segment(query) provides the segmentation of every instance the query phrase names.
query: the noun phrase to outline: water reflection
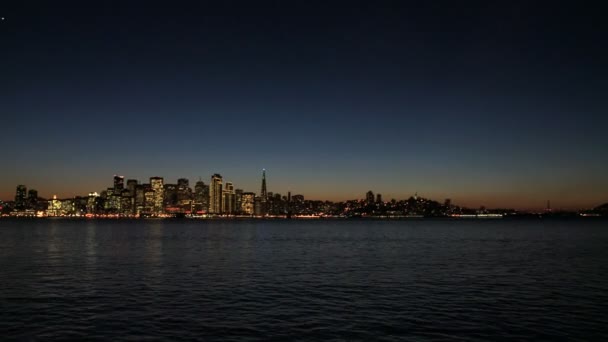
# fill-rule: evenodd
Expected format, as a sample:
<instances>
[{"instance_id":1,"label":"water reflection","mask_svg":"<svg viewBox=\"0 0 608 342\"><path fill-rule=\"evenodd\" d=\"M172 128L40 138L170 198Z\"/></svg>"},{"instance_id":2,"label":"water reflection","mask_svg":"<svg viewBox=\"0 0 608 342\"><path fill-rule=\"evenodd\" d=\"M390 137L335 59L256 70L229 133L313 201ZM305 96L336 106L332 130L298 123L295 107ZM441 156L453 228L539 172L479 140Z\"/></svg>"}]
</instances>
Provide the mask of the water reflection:
<instances>
[{"instance_id":1,"label":"water reflection","mask_svg":"<svg viewBox=\"0 0 608 342\"><path fill-rule=\"evenodd\" d=\"M162 274L163 270L162 266L163 264L163 241L164 229L163 222L155 220L149 220L143 228L145 229L144 238L144 252L143 261L147 269L151 276L157 276Z\"/></svg>"}]
</instances>

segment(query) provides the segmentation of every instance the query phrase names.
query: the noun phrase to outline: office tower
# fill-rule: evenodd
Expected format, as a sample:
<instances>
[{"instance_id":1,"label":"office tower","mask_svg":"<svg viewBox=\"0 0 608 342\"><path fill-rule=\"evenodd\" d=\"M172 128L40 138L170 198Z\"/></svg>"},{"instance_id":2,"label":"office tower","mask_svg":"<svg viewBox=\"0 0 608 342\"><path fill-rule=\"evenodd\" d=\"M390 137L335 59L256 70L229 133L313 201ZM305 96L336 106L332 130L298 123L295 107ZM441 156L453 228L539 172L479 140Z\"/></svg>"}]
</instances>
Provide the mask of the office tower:
<instances>
[{"instance_id":1,"label":"office tower","mask_svg":"<svg viewBox=\"0 0 608 342\"><path fill-rule=\"evenodd\" d=\"M163 211L164 193L164 179L161 177L150 177L150 184L151 188L154 192L154 205L152 213L155 216L159 216L163 214L164 210Z\"/></svg>"},{"instance_id":2,"label":"office tower","mask_svg":"<svg viewBox=\"0 0 608 342\"><path fill-rule=\"evenodd\" d=\"M15 208L19 210L22 210L26 208L27 201L26 197L27 189L25 185L18 185L16 189L15 202Z\"/></svg>"},{"instance_id":3,"label":"office tower","mask_svg":"<svg viewBox=\"0 0 608 342\"><path fill-rule=\"evenodd\" d=\"M203 183L205 182L199 180L195 185L194 196L194 211L197 213L207 213L209 209L209 186Z\"/></svg>"},{"instance_id":4,"label":"office tower","mask_svg":"<svg viewBox=\"0 0 608 342\"><path fill-rule=\"evenodd\" d=\"M130 179L128 180L127 181L127 188L129 191L131 197L135 198L136 194L136 188L138 185L138 181L134 179Z\"/></svg>"},{"instance_id":5,"label":"office tower","mask_svg":"<svg viewBox=\"0 0 608 342\"><path fill-rule=\"evenodd\" d=\"M114 204L113 200L114 188L112 187L113 188L108 188L102 193L105 193L105 197L104 208L105 212L108 213L112 212L115 205Z\"/></svg>"},{"instance_id":6,"label":"office tower","mask_svg":"<svg viewBox=\"0 0 608 342\"><path fill-rule=\"evenodd\" d=\"M27 202L27 208L36 210L38 206L38 194L37 190L33 189L31 189L28 191Z\"/></svg>"},{"instance_id":7,"label":"office tower","mask_svg":"<svg viewBox=\"0 0 608 342\"><path fill-rule=\"evenodd\" d=\"M211 183L209 187L209 213L214 214L221 214L222 206L222 176L219 174L214 174L211 179Z\"/></svg>"},{"instance_id":8,"label":"office tower","mask_svg":"<svg viewBox=\"0 0 608 342\"><path fill-rule=\"evenodd\" d=\"M380 203L384 202L382 200L382 195L378 193L376 196L376 203Z\"/></svg>"},{"instance_id":9,"label":"office tower","mask_svg":"<svg viewBox=\"0 0 608 342\"><path fill-rule=\"evenodd\" d=\"M121 207L120 214L122 216L130 216L134 214L133 210L134 204L134 199L130 194L130 190L128 189L124 189L121 193L121 202L120 209Z\"/></svg>"},{"instance_id":10,"label":"office tower","mask_svg":"<svg viewBox=\"0 0 608 342\"><path fill-rule=\"evenodd\" d=\"M268 195L267 191L266 178L265 169L263 169L262 179L261 192L260 196L261 200L261 215L265 215L267 211L267 207Z\"/></svg>"},{"instance_id":11,"label":"office tower","mask_svg":"<svg viewBox=\"0 0 608 342\"><path fill-rule=\"evenodd\" d=\"M234 188L232 182L226 182L225 187L222 193L223 197L222 196L222 201L223 205L222 212L226 214L234 214L235 210L235 199Z\"/></svg>"},{"instance_id":12,"label":"office tower","mask_svg":"<svg viewBox=\"0 0 608 342\"><path fill-rule=\"evenodd\" d=\"M138 184L135 189L134 204L134 211L135 215L140 215L144 212L145 200L145 188L146 188L144 184Z\"/></svg>"},{"instance_id":13,"label":"office tower","mask_svg":"<svg viewBox=\"0 0 608 342\"><path fill-rule=\"evenodd\" d=\"M255 193L251 192L244 192L243 194L242 192L241 205L241 212L248 215L252 215L255 213L254 209Z\"/></svg>"},{"instance_id":14,"label":"office tower","mask_svg":"<svg viewBox=\"0 0 608 342\"><path fill-rule=\"evenodd\" d=\"M374 202L374 194L371 190L366 193L366 200L367 204L373 204Z\"/></svg>"},{"instance_id":15,"label":"office tower","mask_svg":"<svg viewBox=\"0 0 608 342\"><path fill-rule=\"evenodd\" d=\"M262 179L261 192L260 197L263 199L267 199L267 191L266 180L265 169L263 169Z\"/></svg>"},{"instance_id":16,"label":"office tower","mask_svg":"<svg viewBox=\"0 0 608 342\"><path fill-rule=\"evenodd\" d=\"M59 216L61 215L62 205L62 201L58 200L56 195L53 195L53 199L49 201L48 200L47 216Z\"/></svg>"},{"instance_id":17,"label":"office tower","mask_svg":"<svg viewBox=\"0 0 608 342\"><path fill-rule=\"evenodd\" d=\"M144 184L144 188L143 192L144 198L143 215L153 215L154 213L155 207L156 193L154 189L152 188L151 184Z\"/></svg>"},{"instance_id":18,"label":"office tower","mask_svg":"<svg viewBox=\"0 0 608 342\"><path fill-rule=\"evenodd\" d=\"M190 211L192 208L192 190L189 186L189 180L185 178L179 178L177 184L177 204L182 212L186 211Z\"/></svg>"},{"instance_id":19,"label":"office tower","mask_svg":"<svg viewBox=\"0 0 608 342\"><path fill-rule=\"evenodd\" d=\"M98 198L101 196L96 192L91 192L93 193L89 193L87 200L86 209L86 213L89 214L93 215L98 213Z\"/></svg>"},{"instance_id":20,"label":"office tower","mask_svg":"<svg viewBox=\"0 0 608 342\"><path fill-rule=\"evenodd\" d=\"M185 178L179 178L177 182L178 189L179 188L189 188L189 180Z\"/></svg>"},{"instance_id":21,"label":"office tower","mask_svg":"<svg viewBox=\"0 0 608 342\"><path fill-rule=\"evenodd\" d=\"M164 193L163 206L165 207L169 207L173 208L177 206L178 198L177 189L177 185L175 184L164 184Z\"/></svg>"},{"instance_id":22,"label":"office tower","mask_svg":"<svg viewBox=\"0 0 608 342\"><path fill-rule=\"evenodd\" d=\"M235 213L242 213L242 200L243 190L241 189L236 189L235 192Z\"/></svg>"},{"instance_id":23,"label":"office tower","mask_svg":"<svg viewBox=\"0 0 608 342\"><path fill-rule=\"evenodd\" d=\"M264 216L262 199L260 196L256 196L254 199L254 215L257 216Z\"/></svg>"},{"instance_id":24,"label":"office tower","mask_svg":"<svg viewBox=\"0 0 608 342\"><path fill-rule=\"evenodd\" d=\"M124 178L125 177L121 176L114 175L114 192L120 194L124 188Z\"/></svg>"}]
</instances>

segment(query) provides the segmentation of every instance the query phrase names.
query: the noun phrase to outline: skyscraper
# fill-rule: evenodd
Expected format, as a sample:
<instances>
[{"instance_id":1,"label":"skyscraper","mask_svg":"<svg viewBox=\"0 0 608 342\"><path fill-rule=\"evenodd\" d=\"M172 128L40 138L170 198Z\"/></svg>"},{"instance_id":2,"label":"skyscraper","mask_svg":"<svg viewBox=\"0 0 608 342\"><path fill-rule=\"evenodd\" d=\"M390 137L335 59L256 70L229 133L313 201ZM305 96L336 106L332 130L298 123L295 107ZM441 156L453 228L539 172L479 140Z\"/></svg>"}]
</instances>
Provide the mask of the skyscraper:
<instances>
[{"instance_id":1,"label":"skyscraper","mask_svg":"<svg viewBox=\"0 0 608 342\"><path fill-rule=\"evenodd\" d=\"M254 213L255 193L251 192L244 192L242 194L240 211L245 214L249 215L253 215Z\"/></svg>"},{"instance_id":2,"label":"skyscraper","mask_svg":"<svg viewBox=\"0 0 608 342\"><path fill-rule=\"evenodd\" d=\"M366 200L367 204L373 204L374 202L374 194L371 190L366 193Z\"/></svg>"},{"instance_id":3,"label":"skyscraper","mask_svg":"<svg viewBox=\"0 0 608 342\"><path fill-rule=\"evenodd\" d=\"M123 189L124 189L124 176L120 176L114 175L114 193L117 194L121 194Z\"/></svg>"},{"instance_id":4,"label":"skyscraper","mask_svg":"<svg viewBox=\"0 0 608 342\"><path fill-rule=\"evenodd\" d=\"M142 184L138 184L135 189L135 193L134 200L135 211L134 211L136 215L140 215L144 213L145 203L145 193L146 187Z\"/></svg>"},{"instance_id":5,"label":"skyscraper","mask_svg":"<svg viewBox=\"0 0 608 342\"><path fill-rule=\"evenodd\" d=\"M26 197L27 189L25 185L18 185L16 189L15 202L15 208L21 210L25 209L27 204Z\"/></svg>"},{"instance_id":6,"label":"skyscraper","mask_svg":"<svg viewBox=\"0 0 608 342\"><path fill-rule=\"evenodd\" d=\"M164 190L164 179L161 177L150 177L150 184L151 188L154 192L154 205L152 214L157 216L163 214Z\"/></svg>"},{"instance_id":7,"label":"skyscraper","mask_svg":"<svg viewBox=\"0 0 608 342\"><path fill-rule=\"evenodd\" d=\"M135 197L136 193L136 188L138 184L138 181L134 179L131 179L127 180L127 188L131 197Z\"/></svg>"},{"instance_id":8,"label":"skyscraper","mask_svg":"<svg viewBox=\"0 0 608 342\"><path fill-rule=\"evenodd\" d=\"M194 211L198 213L207 213L209 210L209 186L202 181L198 181L195 185L194 196Z\"/></svg>"},{"instance_id":9,"label":"skyscraper","mask_svg":"<svg viewBox=\"0 0 608 342\"><path fill-rule=\"evenodd\" d=\"M142 213L147 216L149 215L153 215L154 214L155 206L155 201L156 193L152 188L150 184L144 184L143 189L144 187L144 205Z\"/></svg>"},{"instance_id":10,"label":"skyscraper","mask_svg":"<svg viewBox=\"0 0 608 342\"><path fill-rule=\"evenodd\" d=\"M211 178L211 183L209 187L209 213L214 214L222 214L222 176L219 174L214 174Z\"/></svg>"},{"instance_id":11,"label":"skyscraper","mask_svg":"<svg viewBox=\"0 0 608 342\"><path fill-rule=\"evenodd\" d=\"M261 190L260 199L260 215L265 215L267 212L267 205L268 197L266 181L265 169L263 169L262 180Z\"/></svg>"},{"instance_id":12,"label":"skyscraper","mask_svg":"<svg viewBox=\"0 0 608 342\"><path fill-rule=\"evenodd\" d=\"M235 213L242 213L242 200L243 190L241 189L235 189Z\"/></svg>"},{"instance_id":13,"label":"skyscraper","mask_svg":"<svg viewBox=\"0 0 608 342\"><path fill-rule=\"evenodd\" d=\"M263 169L262 179L261 192L260 196L264 202L265 201L267 200L267 189L266 182L265 169Z\"/></svg>"},{"instance_id":14,"label":"skyscraper","mask_svg":"<svg viewBox=\"0 0 608 342\"><path fill-rule=\"evenodd\" d=\"M235 210L235 199L234 188L232 182L226 182L225 187L226 188L222 191L223 196L222 200L223 206L222 212L226 214L234 214Z\"/></svg>"},{"instance_id":15,"label":"skyscraper","mask_svg":"<svg viewBox=\"0 0 608 342\"><path fill-rule=\"evenodd\" d=\"M177 189L177 185L175 184L164 184L164 194L163 203L165 208L169 207L173 208L177 206L178 198Z\"/></svg>"},{"instance_id":16,"label":"skyscraper","mask_svg":"<svg viewBox=\"0 0 608 342\"><path fill-rule=\"evenodd\" d=\"M31 189L28 191L27 202L27 206L29 209L33 209L36 210L38 206L38 194L37 190L33 189Z\"/></svg>"},{"instance_id":17,"label":"skyscraper","mask_svg":"<svg viewBox=\"0 0 608 342\"><path fill-rule=\"evenodd\" d=\"M192 190L189 186L189 180L185 178L180 178L177 182L177 202L178 206L182 212L190 211L192 208Z\"/></svg>"}]
</instances>

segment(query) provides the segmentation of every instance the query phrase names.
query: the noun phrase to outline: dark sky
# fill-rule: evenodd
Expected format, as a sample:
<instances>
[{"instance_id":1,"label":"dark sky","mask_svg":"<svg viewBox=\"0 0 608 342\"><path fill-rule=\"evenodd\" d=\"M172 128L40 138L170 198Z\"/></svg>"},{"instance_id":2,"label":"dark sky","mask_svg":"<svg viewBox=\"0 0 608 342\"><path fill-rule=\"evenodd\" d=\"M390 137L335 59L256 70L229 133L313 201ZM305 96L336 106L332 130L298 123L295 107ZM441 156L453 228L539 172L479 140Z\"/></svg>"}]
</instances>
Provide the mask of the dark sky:
<instances>
[{"instance_id":1,"label":"dark sky","mask_svg":"<svg viewBox=\"0 0 608 342\"><path fill-rule=\"evenodd\" d=\"M238 188L259 192L261 168L267 168L269 191L302 193L308 198L337 200L362 197L367 189L382 193L385 199L406 198L415 193L440 200L450 197L456 204L539 208L550 198L555 207L589 207L608 201L608 67L608 29L603 10L589 2L577 2L491 1L469 2L386 1L346 2L285 1L133 2L129 1L21 2L0 5L0 89L1 199L13 199L16 184L37 188L42 196L84 194L110 186L115 173L142 180L159 174L172 183L179 177L208 180L217 171Z\"/></svg>"}]
</instances>

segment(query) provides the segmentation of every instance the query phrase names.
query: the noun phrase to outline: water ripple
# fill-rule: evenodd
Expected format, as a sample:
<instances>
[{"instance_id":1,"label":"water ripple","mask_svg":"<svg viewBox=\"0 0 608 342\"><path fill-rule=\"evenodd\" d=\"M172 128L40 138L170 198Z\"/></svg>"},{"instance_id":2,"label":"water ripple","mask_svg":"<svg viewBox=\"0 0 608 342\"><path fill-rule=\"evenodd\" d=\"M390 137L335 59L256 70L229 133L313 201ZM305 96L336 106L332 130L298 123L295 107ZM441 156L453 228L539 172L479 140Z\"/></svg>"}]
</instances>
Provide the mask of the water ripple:
<instances>
[{"instance_id":1,"label":"water ripple","mask_svg":"<svg viewBox=\"0 0 608 342\"><path fill-rule=\"evenodd\" d=\"M344 222L340 221L299 222L267 221L200 222L194 221L131 222L117 221L22 221L0 220L0 305L2 309L0 336L24 340L84 339L89 340L198 340L214 341L357 340L365 341L438 340L563 339L604 340L608 338L608 231L604 221L554 221L549 224L536 221L467 222L441 221Z\"/></svg>"}]
</instances>

